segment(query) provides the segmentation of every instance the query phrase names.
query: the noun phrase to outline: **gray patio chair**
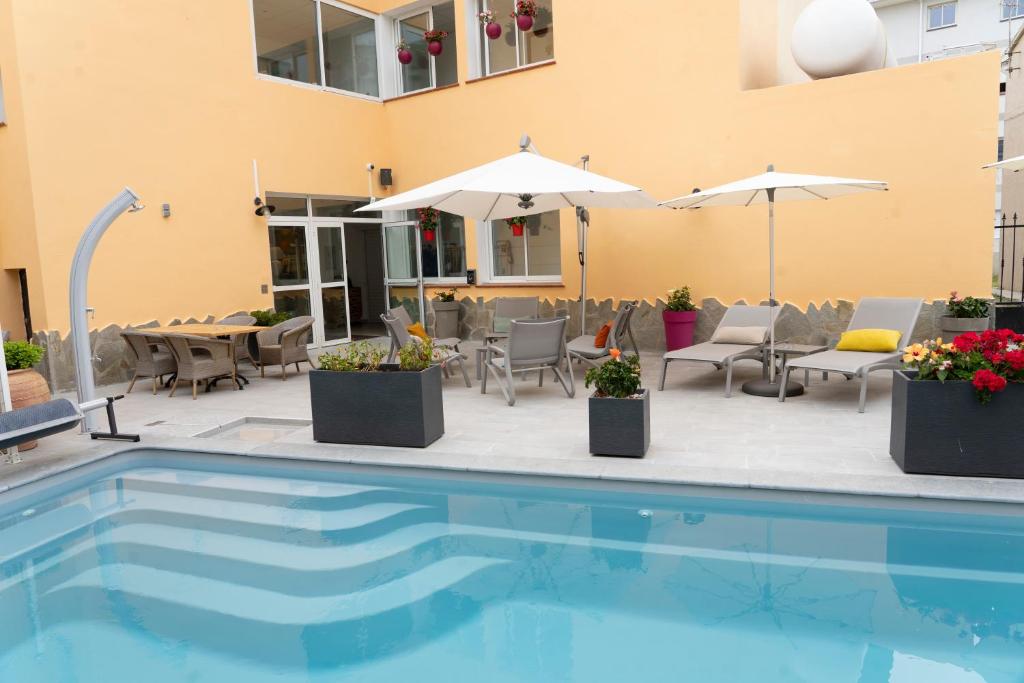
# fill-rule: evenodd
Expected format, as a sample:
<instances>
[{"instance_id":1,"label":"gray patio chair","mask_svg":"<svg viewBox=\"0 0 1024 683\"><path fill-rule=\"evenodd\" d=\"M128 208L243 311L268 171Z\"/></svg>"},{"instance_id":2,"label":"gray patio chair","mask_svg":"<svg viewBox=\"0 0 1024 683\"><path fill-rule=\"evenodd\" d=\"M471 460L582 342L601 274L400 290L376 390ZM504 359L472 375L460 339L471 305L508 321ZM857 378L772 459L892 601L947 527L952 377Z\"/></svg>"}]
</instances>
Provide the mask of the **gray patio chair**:
<instances>
[{"instance_id":1,"label":"gray patio chair","mask_svg":"<svg viewBox=\"0 0 1024 683\"><path fill-rule=\"evenodd\" d=\"M398 356L398 351L409 343L421 343L420 338L409 333L407 327L398 317L385 314L381 314L381 319L385 324L391 339L391 347L388 355L389 363L393 362ZM446 377L450 376L449 369L450 364L457 364L463 376L467 387L471 387L471 381L465 368L464 363L466 356L453 348L444 346L434 346L434 362L440 366L443 373Z\"/></svg>"},{"instance_id":2,"label":"gray patio chair","mask_svg":"<svg viewBox=\"0 0 1024 683\"><path fill-rule=\"evenodd\" d=\"M750 345L740 344L716 343L710 341L668 352L663 355L663 364L659 384L659 391L663 390L668 366L671 361L685 361L711 363L718 370L726 368L725 398L731 396L733 366L736 361L749 359L763 362L763 343ZM763 306L733 305L729 308L716 328L716 332L726 327L764 327L767 339L771 318L770 307Z\"/></svg>"},{"instance_id":3,"label":"gray patio chair","mask_svg":"<svg viewBox=\"0 0 1024 683\"><path fill-rule=\"evenodd\" d=\"M388 315L397 319L406 331L413 323L411 317L406 309L402 306L398 306L390 309ZM433 338L435 348L440 347L446 347L458 350L458 347L462 340L457 337L451 337L449 338ZM388 361L393 361L393 358Z\"/></svg>"},{"instance_id":4,"label":"gray patio chair","mask_svg":"<svg viewBox=\"0 0 1024 683\"><path fill-rule=\"evenodd\" d=\"M148 335L141 331L133 330L125 330L120 335L126 343L135 359L134 373L126 392L130 394L138 378L152 378L152 393L156 395L158 388L158 383L163 381L164 376L174 374L177 368L176 360L160 336Z\"/></svg>"},{"instance_id":5,"label":"gray patio chair","mask_svg":"<svg viewBox=\"0 0 1024 683\"><path fill-rule=\"evenodd\" d=\"M261 377L265 377L265 366L280 365L282 382L287 379L287 365L294 363L297 372L301 372L300 363L305 362L312 366L306 346L314 321L311 316L300 316L285 321L267 330L256 332L259 348L259 365Z\"/></svg>"},{"instance_id":6,"label":"gray patio chair","mask_svg":"<svg viewBox=\"0 0 1024 683\"><path fill-rule=\"evenodd\" d=\"M162 337L170 349L177 363L177 375L172 384L170 395L172 398L180 381L191 382L193 401L197 398L198 382L205 382L209 390L211 380L230 377L235 391L239 388L236 379L236 370L233 358L231 340L215 339L183 334L167 334Z\"/></svg>"},{"instance_id":7,"label":"gray patio chair","mask_svg":"<svg viewBox=\"0 0 1024 683\"><path fill-rule=\"evenodd\" d=\"M569 359L596 367L604 360L610 357L610 349L615 348L622 349L626 341L627 337L633 348L634 354L639 355L638 348L633 337L630 325L631 317L637 306L637 301L622 301L619 310L612 322L610 332L604 345L599 348L595 346L596 335L582 335L568 342L567 349Z\"/></svg>"},{"instance_id":8,"label":"gray patio chair","mask_svg":"<svg viewBox=\"0 0 1024 683\"><path fill-rule=\"evenodd\" d=\"M565 335L566 317L550 319L511 319L508 340L504 348L493 345L487 346L486 370L493 374L509 405L514 407L516 400L514 374L538 370L538 386L543 386L544 371L550 368L570 399L575 395L574 377L566 348ZM482 376L481 393L486 393L487 373ZM564 365L568 374L568 382L560 369Z\"/></svg>"},{"instance_id":9,"label":"gray patio chair","mask_svg":"<svg viewBox=\"0 0 1024 683\"><path fill-rule=\"evenodd\" d=\"M512 319L535 318L539 317L540 305L538 297L498 297L495 301L495 311L492 323L492 331L500 333L507 333L509 329L509 324Z\"/></svg>"},{"instance_id":10,"label":"gray patio chair","mask_svg":"<svg viewBox=\"0 0 1024 683\"><path fill-rule=\"evenodd\" d=\"M899 330L901 336L895 352L870 352L829 350L790 360L783 369L780 386L785 387L790 371L796 368L842 374L848 379L860 378L860 390L858 412L865 413L868 377L869 373L878 370L894 370L900 368L901 349L911 343L912 333L920 313L923 301L919 298L864 298L859 301L849 324L846 330L869 329ZM779 402L785 401L785 392L780 390Z\"/></svg>"},{"instance_id":11,"label":"gray patio chair","mask_svg":"<svg viewBox=\"0 0 1024 683\"><path fill-rule=\"evenodd\" d=\"M234 336L235 348L235 360L236 364L243 360L249 360L252 365L257 367L249 352L247 341L249 334L243 334ZM252 326L256 321L255 317L248 315L233 315L217 321L217 324L227 325Z\"/></svg>"}]
</instances>

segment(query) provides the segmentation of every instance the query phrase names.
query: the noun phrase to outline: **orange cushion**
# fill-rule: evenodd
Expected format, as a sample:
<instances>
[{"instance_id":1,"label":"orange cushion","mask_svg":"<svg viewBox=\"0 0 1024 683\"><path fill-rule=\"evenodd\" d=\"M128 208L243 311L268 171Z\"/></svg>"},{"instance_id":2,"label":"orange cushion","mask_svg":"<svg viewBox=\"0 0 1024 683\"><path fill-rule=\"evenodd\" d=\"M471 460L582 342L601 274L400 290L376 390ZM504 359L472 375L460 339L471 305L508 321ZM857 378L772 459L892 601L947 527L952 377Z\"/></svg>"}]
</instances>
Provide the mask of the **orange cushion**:
<instances>
[{"instance_id":1,"label":"orange cushion","mask_svg":"<svg viewBox=\"0 0 1024 683\"><path fill-rule=\"evenodd\" d=\"M596 335L594 344L595 348L604 348L611 330L612 323L610 322L602 326L599 330Z\"/></svg>"},{"instance_id":2,"label":"orange cushion","mask_svg":"<svg viewBox=\"0 0 1024 683\"><path fill-rule=\"evenodd\" d=\"M419 338L425 342L430 341L430 338L422 324L418 322L414 323L414 324L407 326L407 330L410 334Z\"/></svg>"}]
</instances>

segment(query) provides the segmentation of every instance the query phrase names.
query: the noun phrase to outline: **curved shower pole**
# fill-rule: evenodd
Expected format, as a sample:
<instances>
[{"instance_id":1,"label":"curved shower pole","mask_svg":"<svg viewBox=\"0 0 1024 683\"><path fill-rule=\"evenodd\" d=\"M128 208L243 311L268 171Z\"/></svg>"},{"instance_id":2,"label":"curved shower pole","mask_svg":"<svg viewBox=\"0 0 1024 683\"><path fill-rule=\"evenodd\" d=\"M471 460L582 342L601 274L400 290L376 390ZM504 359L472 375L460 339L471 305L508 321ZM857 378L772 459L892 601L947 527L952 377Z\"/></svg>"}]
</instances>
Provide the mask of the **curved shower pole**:
<instances>
[{"instance_id":1,"label":"curved shower pole","mask_svg":"<svg viewBox=\"0 0 1024 683\"><path fill-rule=\"evenodd\" d=\"M144 208L137 203L139 197L130 189L126 187L93 218L79 242L72 262L69 286L71 335L74 350L75 368L78 400L80 404L95 400L95 389L91 347L87 319L88 308L86 300L89 270L97 244L109 226L125 211L137 211ZM88 411L81 424L82 433L94 430L94 419Z\"/></svg>"}]
</instances>

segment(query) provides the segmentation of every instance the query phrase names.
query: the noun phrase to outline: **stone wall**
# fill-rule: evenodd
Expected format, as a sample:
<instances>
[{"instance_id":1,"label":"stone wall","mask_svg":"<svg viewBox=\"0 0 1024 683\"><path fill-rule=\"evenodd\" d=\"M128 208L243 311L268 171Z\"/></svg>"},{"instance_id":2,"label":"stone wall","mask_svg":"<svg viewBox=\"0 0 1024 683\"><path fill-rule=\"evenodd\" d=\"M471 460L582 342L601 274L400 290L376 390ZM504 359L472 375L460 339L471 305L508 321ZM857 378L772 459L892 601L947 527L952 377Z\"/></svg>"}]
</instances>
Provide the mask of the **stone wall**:
<instances>
[{"instance_id":1,"label":"stone wall","mask_svg":"<svg viewBox=\"0 0 1024 683\"><path fill-rule=\"evenodd\" d=\"M810 305L806 312L789 303L781 308L776 329L777 340L798 343L820 343L834 345L852 317L854 302L840 300L836 304ZM90 339L95 359L94 371L97 385L127 382L132 376L133 358L120 336L122 328L113 325L91 332ZM47 350L39 369L54 391L67 391L75 388L73 353L70 337L61 337L57 332L39 332L33 339ZM643 300L632 317L631 326L635 340L641 350L656 351L664 349L664 331L661 315L666 303L658 299L652 304ZM492 326L495 300L465 297L460 302L460 337L479 341ZM728 307L716 299L705 299L701 302L695 333L695 343L707 341ZM915 340L940 336L940 319L946 309L943 300L924 304L913 336ZM545 317L566 313L570 316L569 335L579 335L579 304L573 300L541 301L541 315ZM601 301L587 300L587 332L593 334L599 326L613 319L617 307L609 298ZM414 317L418 304L413 298L391 303L403 303ZM174 320L167 324L214 322L212 316L203 319ZM428 306L427 327L432 330L433 315ZM140 329L159 325L155 320L133 328Z\"/></svg>"}]
</instances>

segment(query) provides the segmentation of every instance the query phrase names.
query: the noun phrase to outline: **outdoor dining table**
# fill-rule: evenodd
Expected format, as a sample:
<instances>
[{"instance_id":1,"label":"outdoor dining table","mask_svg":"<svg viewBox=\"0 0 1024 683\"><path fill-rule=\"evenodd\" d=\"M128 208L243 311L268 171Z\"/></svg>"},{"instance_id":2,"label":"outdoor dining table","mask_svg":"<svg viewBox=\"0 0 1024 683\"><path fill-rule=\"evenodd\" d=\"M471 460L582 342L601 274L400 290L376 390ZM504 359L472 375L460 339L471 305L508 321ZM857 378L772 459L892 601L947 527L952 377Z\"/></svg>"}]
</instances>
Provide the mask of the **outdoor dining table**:
<instances>
[{"instance_id":1,"label":"outdoor dining table","mask_svg":"<svg viewBox=\"0 0 1024 683\"><path fill-rule=\"evenodd\" d=\"M145 333L154 335L177 334L191 335L210 338L228 337L232 338L242 335L248 336L267 328L258 326L205 323L187 323L178 325L144 328ZM241 374L236 374L236 382L241 390L244 384L248 384L249 380ZM215 379L207 387L207 391L219 381ZM231 344L232 358L234 361L235 345Z\"/></svg>"}]
</instances>

